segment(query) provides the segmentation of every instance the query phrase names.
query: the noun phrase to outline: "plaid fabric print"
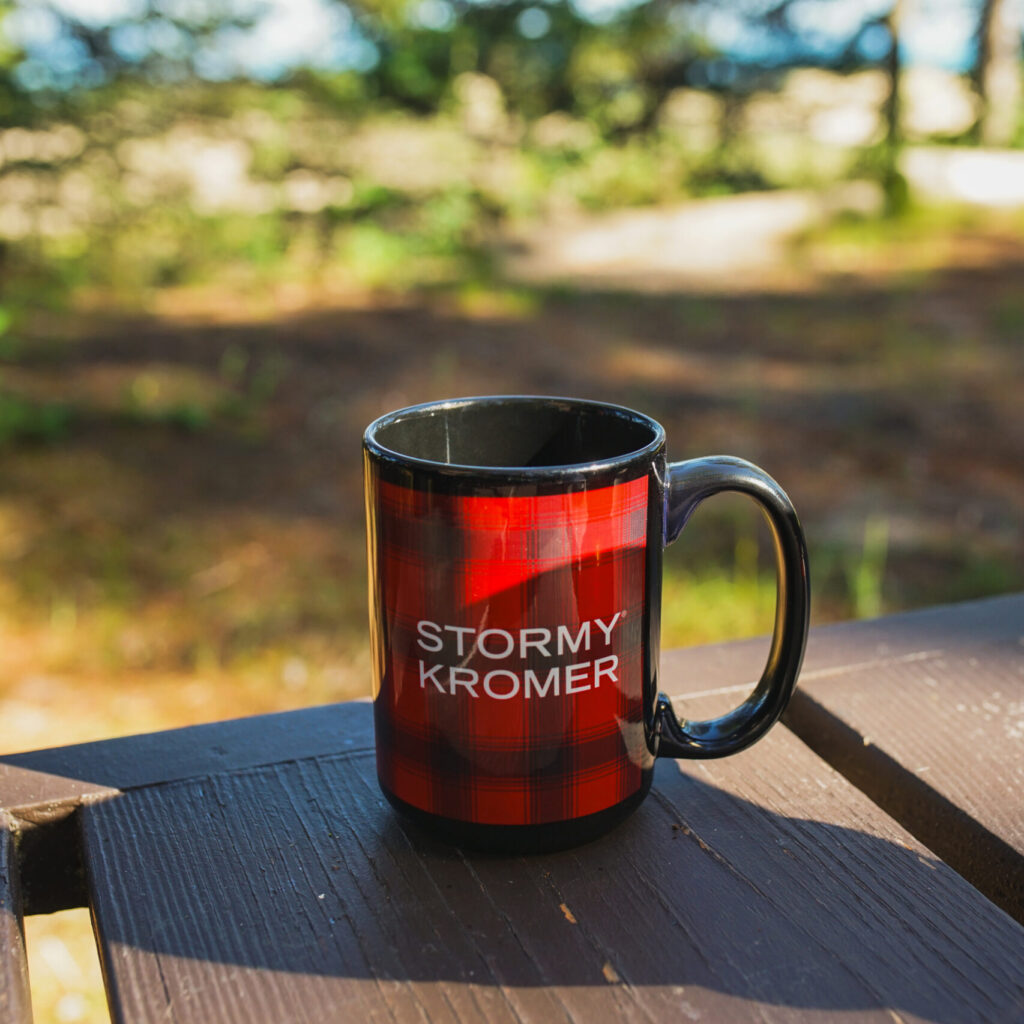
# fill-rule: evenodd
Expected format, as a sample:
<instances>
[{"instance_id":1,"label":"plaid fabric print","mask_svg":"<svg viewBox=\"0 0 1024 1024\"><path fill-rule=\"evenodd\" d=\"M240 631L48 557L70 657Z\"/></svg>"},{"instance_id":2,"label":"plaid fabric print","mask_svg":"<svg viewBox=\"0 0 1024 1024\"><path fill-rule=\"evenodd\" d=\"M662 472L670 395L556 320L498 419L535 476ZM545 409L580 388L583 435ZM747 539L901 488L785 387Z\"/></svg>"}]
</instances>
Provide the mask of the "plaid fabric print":
<instances>
[{"instance_id":1,"label":"plaid fabric print","mask_svg":"<svg viewBox=\"0 0 1024 1024\"><path fill-rule=\"evenodd\" d=\"M642 693L648 478L565 494L500 498L439 494L400 487L374 478L368 476L372 605L379 620L375 631L376 663L375 716L379 776L384 786L410 805L441 816L483 824L537 824L572 819L606 809L635 793L650 759L643 736Z\"/></svg>"}]
</instances>

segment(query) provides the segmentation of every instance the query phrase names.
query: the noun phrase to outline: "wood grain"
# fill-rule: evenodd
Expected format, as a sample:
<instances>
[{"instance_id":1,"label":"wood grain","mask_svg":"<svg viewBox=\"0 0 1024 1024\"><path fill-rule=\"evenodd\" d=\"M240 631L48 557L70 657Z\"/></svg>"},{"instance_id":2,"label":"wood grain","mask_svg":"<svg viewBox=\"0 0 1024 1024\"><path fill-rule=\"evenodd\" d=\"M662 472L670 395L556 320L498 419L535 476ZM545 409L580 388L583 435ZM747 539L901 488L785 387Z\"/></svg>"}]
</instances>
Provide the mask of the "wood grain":
<instances>
[{"instance_id":1,"label":"wood grain","mask_svg":"<svg viewBox=\"0 0 1024 1024\"><path fill-rule=\"evenodd\" d=\"M103 800L140 786L315 755L372 747L372 724L365 712L354 711L356 702L209 724L59 748L0 756L0 809L10 813L21 833L22 890L25 913L48 913L86 904L76 812L86 802Z\"/></svg>"},{"instance_id":2,"label":"wood grain","mask_svg":"<svg viewBox=\"0 0 1024 1024\"><path fill-rule=\"evenodd\" d=\"M82 809L86 863L104 964L118 1020L297 1022L335 1019L445 1021L741 1020L922 1019L944 1024L1024 1018L1024 931L913 839L783 728L755 747L723 762L660 764L652 796L630 820L609 836L575 851L534 858L472 857L404 829L380 797L369 752L326 756L138 789Z\"/></svg>"},{"instance_id":3,"label":"wood grain","mask_svg":"<svg viewBox=\"0 0 1024 1024\"><path fill-rule=\"evenodd\" d=\"M927 659L952 650L970 647L1003 651L1019 646L1019 639L1024 630L1024 595L1012 595L908 612L882 618L812 627L797 692L828 684L824 681L856 672L884 671L888 666ZM708 693L740 696L751 689L760 675L770 646L768 637L756 637L737 641L663 652L661 686L672 694Z\"/></svg>"},{"instance_id":4,"label":"wood grain","mask_svg":"<svg viewBox=\"0 0 1024 1024\"><path fill-rule=\"evenodd\" d=\"M0 812L0 1021L16 1024L27 1024L32 1020L27 966L21 915L17 862L12 824L8 816Z\"/></svg>"},{"instance_id":5,"label":"wood grain","mask_svg":"<svg viewBox=\"0 0 1024 1024\"><path fill-rule=\"evenodd\" d=\"M106 797L110 792L213 773L372 746L372 724L364 712L354 712L361 702L351 702L205 724L44 750L0 755L0 809L12 810L20 817L45 817L49 808L76 804L91 797Z\"/></svg>"},{"instance_id":6,"label":"wood grain","mask_svg":"<svg viewBox=\"0 0 1024 1024\"><path fill-rule=\"evenodd\" d=\"M1024 598L1017 597L950 607L884 620L867 626L890 653L872 664L855 664L806 674L785 721L820 754L942 858L1020 922L1024 922Z\"/></svg>"}]
</instances>

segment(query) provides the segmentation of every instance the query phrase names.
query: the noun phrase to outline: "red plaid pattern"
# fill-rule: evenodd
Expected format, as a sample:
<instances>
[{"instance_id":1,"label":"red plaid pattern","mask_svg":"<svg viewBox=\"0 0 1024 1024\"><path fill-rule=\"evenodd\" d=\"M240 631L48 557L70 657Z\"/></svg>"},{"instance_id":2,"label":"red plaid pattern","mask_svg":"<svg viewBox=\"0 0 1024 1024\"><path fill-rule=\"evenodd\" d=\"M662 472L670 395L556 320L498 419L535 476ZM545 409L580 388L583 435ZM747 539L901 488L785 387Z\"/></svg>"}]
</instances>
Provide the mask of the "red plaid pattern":
<instances>
[{"instance_id":1,"label":"red plaid pattern","mask_svg":"<svg viewBox=\"0 0 1024 1024\"><path fill-rule=\"evenodd\" d=\"M535 496L491 497L455 495L416 490L381 481L372 472L368 480L368 510L372 524L370 572L377 612L375 713L379 774L383 786L408 804L430 813L479 824L540 824L577 818L614 806L640 789L642 769L651 765L643 734L642 701L645 573L648 496L648 477L591 490Z\"/></svg>"}]
</instances>

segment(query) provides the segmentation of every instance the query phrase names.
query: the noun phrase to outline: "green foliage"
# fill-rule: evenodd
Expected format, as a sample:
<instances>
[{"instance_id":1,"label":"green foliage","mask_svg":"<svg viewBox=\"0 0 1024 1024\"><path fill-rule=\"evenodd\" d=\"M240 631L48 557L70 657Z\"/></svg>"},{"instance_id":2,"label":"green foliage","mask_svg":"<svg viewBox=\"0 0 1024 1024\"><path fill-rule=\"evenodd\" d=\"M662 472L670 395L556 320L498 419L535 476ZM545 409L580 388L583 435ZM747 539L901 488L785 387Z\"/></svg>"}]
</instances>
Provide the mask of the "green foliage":
<instances>
[{"instance_id":1,"label":"green foliage","mask_svg":"<svg viewBox=\"0 0 1024 1024\"><path fill-rule=\"evenodd\" d=\"M66 437L73 420L73 410L65 404L54 402L35 402L16 394L0 390L0 446L22 441L54 442Z\"/></svg>"},{"instance_id":2,"label":"green foliage","mask_svg":"<svg viewBox=\"0 0 1024 1024\"><path fill-rule=\"evenodd\" d=\"M370 76L377 95L417 111L427 113L437 110L446 94L451 72L451 46L441 34L427 30L407 29L388 41L382 49L381 59Z\"/></svg>"},{"instance_id":3,"label":"green foliage","mask_svg":"<svg viewBox=\"0 0 1024 1024\"><path fill-rule=\"evenodd\" d=\"M664 151L635 139L631 139L624 143L595 146L586 156L569 179L573 182L575 199L584 207L594 211L653 204L664 198L667 191L666 182L678 177L679 163Z\"/></svg>"},{"instance_id":4,"label":"green foliage","mask_svg":"<svg viewBox=\"0 0 1024 1024\"><path fill-rule=\"evenodd\" d=\"M662 640L664 647L683 646L768 633L773 627L776 595L776 584L773 569L762 561L770 547L765 528L753 503L744 497L726 493L698 508L679 538L666 552L662 605Z\"/></svg>"},{"instance_id":5,"label":"green foliage","mask_svg":"<svg viewBox=\"0 0 1024 1024\"><path fill-rule=\"evenodd\" d=\"M890 218L899 218L908 213L912 205L912 199L909 183L898 167L898 159L899 147L891 140L884 140L876 144L861 148L857 152L848 172L850 177L876 181L882 188L884 214Z\"/></svg>"},{"instance_id":6,"label":"green foliage","mask_svg":"<svg viewBox=\"0 0 1024 1024\"><path fill-rule=\"evenodd\" d=\"M122 412L125 419L134 424L153 424L170 426L188 433L200 432L210 425L213 413L210 401L206 400L192 388L169 387L165 375L155 371L141 373L135 377L125 394Z\"/></svg>"},{"instance_id":7,"label":"green foliage","mask_svg":"<svg viewBox=\"0 0 1024 1024\"><path fill-rule=\"evenodd\" d=\"M0 361L7 362L16 362L22 351L22 343L18 335L12 331L16 317L12 307L0 305Z\"/></svg>"},{"instance_id":8,"label":"green foliage","mask_svg":"<svg viewBox=\"0 0 1024 1024\"><path fill-rule=\"evenodd\" d=\"M721 641L762 634L771 630L776 597L775 578L766 574L733 578L711 568L682 573L674 571L666 574L663 587L662 622L662 642L665 649Z\"/></svg>"},{"instance_id":9,"label":"green foliage","mask_svg":"<svg viewBox=\"0 0 1024 1024\"><path fill-rule=\"evenodd\" d=\"M129 403L126 409L126 417L131 421L138 424L161 424L176 428L188 433L197 433L205 430L211 423L211 412L199 404L187 401L173 404L157 410L151 410L139 405Z\"/></svg>"},{"instance_id":10,"label":"green foliage","mask_svg":"<svg viewBox=\"0 0 1024 1024\"><path fill-rule=\"evenodd\" d=\"M1024 341L1024 297L1014 295L1004 298L996 307L993 312L994 319L997 329L1009 337L1017 338L1018 342Z\"/></svg>"},{"instance_id":11,"label":"green foliage","mask_svg":"<svg viewBox=\"0 0 1024 1024\"><path fill-rule=\"evenodd\" d=\"M412 247L409 239L369 223L354 227L346 235L342 244L341 252L358 280L365 284L376 287L399 286L405 283L400 275L411 266L407 261Z\"/></svg>"},{"instance_id":12,"label":"green foliage","mask_svg":"<svg viewBox=\"0 0 1024 1024\"><path fill-rule=\"evenodd\" d=\"M887 518L873 514L866 519L863 545L859 559L853 564L847 564L845 568L850 588L854 615L858 618L873 618L883 614L883 582L889 542L889 523Z\"/></svg>"},{"instance_id":13,"label":"green foliage","mask_svg":"<svg viewBox=\"0 0 1024 1024\"><path fill-rule=\"evenodd\" d=\"M345 206L333 206L328 208L327 215L337 221L352 221L383 217L400 213L407 210L414 205L414 197L393 187L363 179L355 184L352 197Z\"/></svg>"},{"instance_id":14,"label":"green foliage","mask_svg":"<svg viewBox=\"0 0 1024 1024\"><path fill-rule=\"evenodd\" d=\"M316 69L296 69L278 88L284 85L305 97L313 104L350 117L357 117L365 113L372 100L370 89L366 76L354 71L328 72Z\"/></svg>"},{"instance_id":15,"label":"green foliage","mask_svg":"<svg viewBox=\"0 0 1024 1024\"><path fill-rule=\"evenodd\" d=\"M737 147L727 147L718 150L697 162L689 171L686 177L687 190L694 196L705 197L719 196L751 191L764 191L777 186L754 163L737 151Z\"/></svg>"},{"instance_id":16,"label":"green foliage","mask_svg":"<svg viewBox=\"0 0 1024 1024\"><path fill-rule=\"evenodd\" d=\"M290 369L288 358L276 350L250 358L250 354L238 346L230 346L225 350L220 363L220 378L228 387L209 407L209 417L232 427L239 436L256 443L264 440L267 432L267 419L265 414L276 396Z\"/></svg>"},{"instance_id":17,"label":"green foliage","mask_svg":"<svg viewBox=\"0 0 1024 1024\"><path fill-rule=\"evenodd\" d=\"M258 406L269 402L276 394L288 371L288 359L278 352L272 352L257 362L248 382L247 394L248 400Z\"/></svg>"}]
</instances>

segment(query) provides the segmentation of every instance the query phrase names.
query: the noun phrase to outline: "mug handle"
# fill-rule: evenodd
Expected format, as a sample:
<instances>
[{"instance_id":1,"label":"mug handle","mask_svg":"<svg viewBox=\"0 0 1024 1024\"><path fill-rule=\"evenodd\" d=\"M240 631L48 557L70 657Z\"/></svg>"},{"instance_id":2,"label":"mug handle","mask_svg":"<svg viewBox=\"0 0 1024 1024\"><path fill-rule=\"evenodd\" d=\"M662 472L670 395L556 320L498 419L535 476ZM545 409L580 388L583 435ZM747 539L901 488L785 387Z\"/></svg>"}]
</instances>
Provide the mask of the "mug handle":
<instances>
[{"instance_id":1,"label":"mug handle","mask_svg":"<svg viewBox=\"0 0 1024 1024\"><path fill-rule=\"evenodd\" d=\"M777 571L777 595L774 631L766 668L751 695L738 707L717 718L700 721L679 720L667 696L659 693L654 722L657 756L680 758L717 758L742 750L762 737L784 712L800 670L808 631L810 595L806 543L793 505L778 484L758 467L742 459L726 456L712 456L669 465L666 493L665 546L674 541L697 506L710 495L727 490L746 494L757 502L769 523L775 547Z\"/></svg>"}]
</instances>

